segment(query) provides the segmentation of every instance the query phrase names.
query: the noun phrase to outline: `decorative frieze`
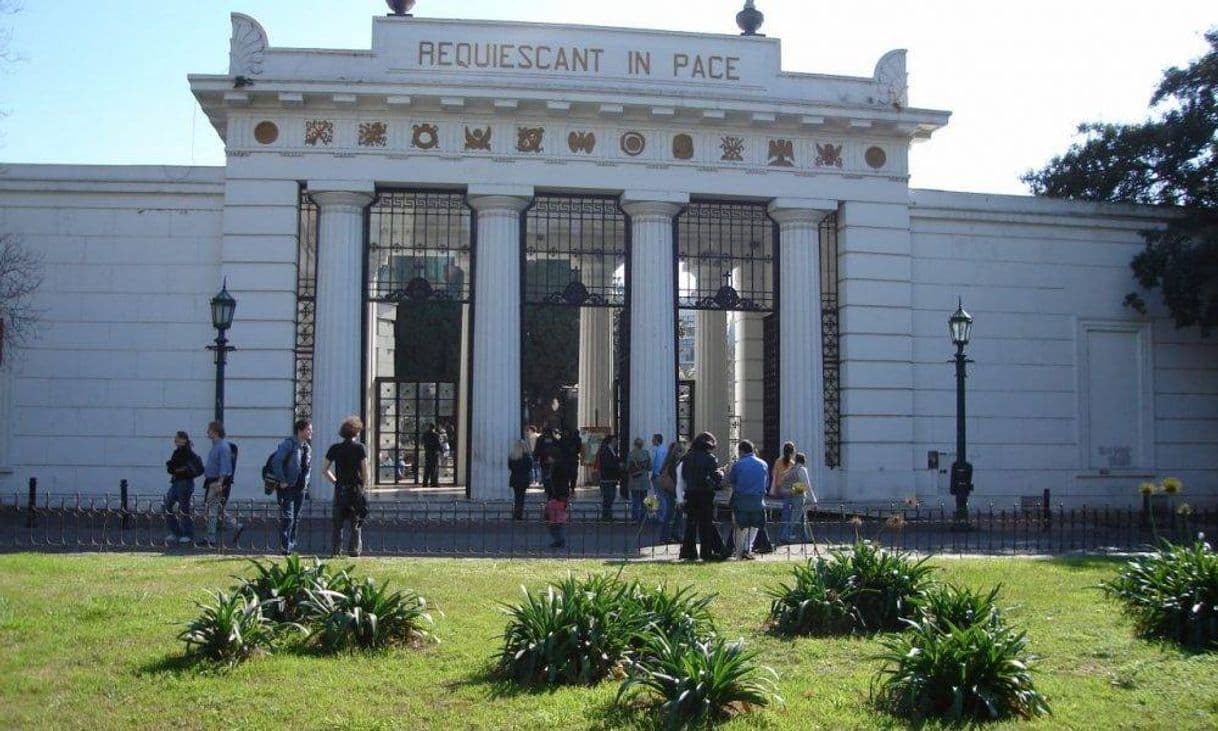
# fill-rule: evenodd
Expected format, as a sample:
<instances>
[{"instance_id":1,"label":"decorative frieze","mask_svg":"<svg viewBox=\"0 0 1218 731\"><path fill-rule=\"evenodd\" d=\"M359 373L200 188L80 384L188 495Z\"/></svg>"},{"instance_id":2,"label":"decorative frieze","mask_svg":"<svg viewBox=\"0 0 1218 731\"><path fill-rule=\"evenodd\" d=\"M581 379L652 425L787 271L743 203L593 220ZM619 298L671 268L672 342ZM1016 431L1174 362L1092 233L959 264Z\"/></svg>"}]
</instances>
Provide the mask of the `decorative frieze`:
<instances>
[{"instance_id":1,"label":"decorative frieze","mask_svg":"<svg viewBox=\"0 0 1218 731\"><path fill-rule=\"evenodd\" d=\"M907 172L903 144L871 139L835 128L781 135L771 130L727 129L723 130L675 129L662 124L637 126L602 120L511 120L459 115L412 119L395 114L384 117L312 118L288 112L279 117L256 111L232 122L230 153L274 152L296 156L322 147L331 155L379 154L407 160L411 155L432 154L454 161L468 157L492 157L503 162L532 158L559 164L582 159L599 164L632 163L659 166L689 164L699 169L736 170L743 172L786 171L799 175L835 174L854 177L871 175L902 176Z\"/></svg>"}]
</instances>

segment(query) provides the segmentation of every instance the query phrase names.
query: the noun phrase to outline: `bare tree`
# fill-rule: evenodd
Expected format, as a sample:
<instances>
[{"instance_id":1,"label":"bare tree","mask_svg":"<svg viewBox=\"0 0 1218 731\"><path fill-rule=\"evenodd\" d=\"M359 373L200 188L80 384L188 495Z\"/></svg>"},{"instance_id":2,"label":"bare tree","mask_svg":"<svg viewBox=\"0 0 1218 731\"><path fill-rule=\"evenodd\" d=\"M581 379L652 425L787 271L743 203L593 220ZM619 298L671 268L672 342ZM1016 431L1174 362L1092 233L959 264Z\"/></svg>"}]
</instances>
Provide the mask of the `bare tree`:
<instances>
[{"instance_id":1,"label":"bare tree","mask_svg":"<svg viewBox=\"0 0 1218 731\"><path fill-rule=\"evenodd\" d=\"M25 247L16 237L10 234L0 234L0 320L3 324L0 354L11 347L28 343L35 335L41 312L34 306L33 298L43 279L43 261L41 256Z\"/></svg>"}]
</instances>

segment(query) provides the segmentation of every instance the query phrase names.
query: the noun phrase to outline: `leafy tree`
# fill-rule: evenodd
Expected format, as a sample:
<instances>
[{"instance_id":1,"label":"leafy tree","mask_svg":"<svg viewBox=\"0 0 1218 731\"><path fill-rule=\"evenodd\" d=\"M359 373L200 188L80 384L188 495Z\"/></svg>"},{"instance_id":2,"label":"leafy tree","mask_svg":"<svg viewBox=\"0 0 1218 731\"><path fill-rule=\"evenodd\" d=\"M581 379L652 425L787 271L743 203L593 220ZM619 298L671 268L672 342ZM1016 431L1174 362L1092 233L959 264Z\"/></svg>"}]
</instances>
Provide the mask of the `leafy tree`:
<instances>
[{"instance_id":1,"label":"leafy tree","mask_svg":"<svg viewBox=\"0 0 1218 731\"><path fill-rule=\"evenodd\" d=\"M1210 50L1185 68L1168 68L1150 101L1151 118L1136 124L1087 123L1078 127L1083 139L1052 160L1043 169L1026 173L1022 178L1037 196L1169 206L1177 210L1165 213L1165 226L1143 232L1147 246L1129 263L1137 281L1146 290L1161 289L1163 299L1178 328L1198 326L1204 336L1218 324L1218 27L1205 34ZM1136 291L1126 297L1124 303L1145 314L1147 304Z\"/></svg>"}]
</instances>

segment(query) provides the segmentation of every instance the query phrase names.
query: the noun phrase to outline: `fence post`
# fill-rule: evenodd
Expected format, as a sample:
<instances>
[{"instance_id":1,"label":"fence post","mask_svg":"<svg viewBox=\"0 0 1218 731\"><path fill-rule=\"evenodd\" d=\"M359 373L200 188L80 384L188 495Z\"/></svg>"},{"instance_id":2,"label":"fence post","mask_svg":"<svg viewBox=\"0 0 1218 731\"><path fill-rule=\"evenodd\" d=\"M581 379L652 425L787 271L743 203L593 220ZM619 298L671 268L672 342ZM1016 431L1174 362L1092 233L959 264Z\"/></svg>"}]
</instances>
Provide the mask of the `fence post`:
<instances>
[{"instance_id":1,"label":"fence post","mask_svg":"<svg viewBox=\"0 0 1218 731\"><path fill-rule=\"evenodd\" d=\"M35 512L37 496L37 477L32 477L29 479L28 488L27 518L26 524L29 529L35 526Z\"/></svg>"},{"instance_id":2,"label":"fence post","mask_svg":"<svg viewBox=\"0 0 1218 731\"><path fill-rule=\"evenodd\" d=\"M120 479L120 498L122 515L121 522L121 530L129 530L130 518L128 503L128 479Z\"/></svg>"},{"instance_id":3,"label":"fence post","mask_svg":"<svg viewBox=\"0 0 1218 731\"><path fill-rule=\"evenodd\" d=\"M1051 511L1051 497L1049 488L1045 488L1043 492L1042 501L1042 514L1043 518L1042 525L1042 530L1046 532L1050 530Z\"/></svg>"}]
</instances>

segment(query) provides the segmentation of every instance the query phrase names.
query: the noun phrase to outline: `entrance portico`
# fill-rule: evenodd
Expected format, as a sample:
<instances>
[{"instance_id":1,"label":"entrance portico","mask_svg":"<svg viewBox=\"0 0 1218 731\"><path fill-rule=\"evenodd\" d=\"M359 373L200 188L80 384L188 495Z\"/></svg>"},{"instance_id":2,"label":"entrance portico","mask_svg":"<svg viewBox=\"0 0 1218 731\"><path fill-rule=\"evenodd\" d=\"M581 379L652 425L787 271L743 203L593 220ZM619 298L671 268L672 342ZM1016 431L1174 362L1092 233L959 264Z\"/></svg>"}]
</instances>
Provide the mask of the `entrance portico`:
<instances>
[{"instance_id":1,"label":"entrance portico","mask_svg":"<svg viewBox=\"0 0 1218 731\"><path fill-rule=\"evenodd\" d=\"M527 209L541 196L588 196L614 200L629 224L625 267L597 272L572 249L569 270L575 306L588 278L618 279L625 294L620 312L582 310L578 318L577 361L569 394L579 394L579 427L612 425L628 414L626 439L660 433L670 442L678 432L678 318L683 277L702 278L698 290L734 281L736 291L768 289L771 299L761 310L737 311L732 303L697 308L692 406L694 427L758 441L795 441L816 467L817 482L850 491L849 464L826 466L825 347L826 293L822 291L823 222L844 205L859 212L907 206L907 146L945 124L947 114L908 107L903 52L886 54L870 77L846 78L782 72L778 40L768 38L399 17L374 18L372 49L343 54L275 48L255 20L235 13L230 72L222 76L191 76L191 86L228 148L227 187L246 198L295 180L317 207L317 294L312 401L295 407L312 415L323 440L348 413L364 413L381 475L403 472L401 434L417 442L423 416L398 395L392 415L382 410L376 383L409 357L401 332L423 327L406 303L443 299L461 312L435 335L453 340L445 378L422 379L455 395L446 434L454 452L447 474L475 500L506 497L506 453L528 419L521 375L523 321ZM446 223L417 224L414 211L401 212L402 225L369 233L369 217L399 214L367 207L391 192L408 196L431 191L462 199L465 210L448 209ZM707 239L681 229L684 212L709 202L723 204L722 229ZM225 238L235 247L252 233L297 234L274 221L226 214ZM865 475L872 445L885 456L900 448L879 431L856 431L852 455ZM765 220L748 224L776 231L772 248L732 217L749 206ZM431 239L466 231L470 240L458 254ZM400 288L364 298L380 276L400 276ZM843 251L852 276L875 261ZM730 263L764 250L767 258L751 269ZM452 271L468 277L468 293L453 294ZM701 258L705 269L682 271L682 257ZM572 211L570 232L592 226ZM729 244L752 254L714 253Z\"/></svg>"}]
</instances>

